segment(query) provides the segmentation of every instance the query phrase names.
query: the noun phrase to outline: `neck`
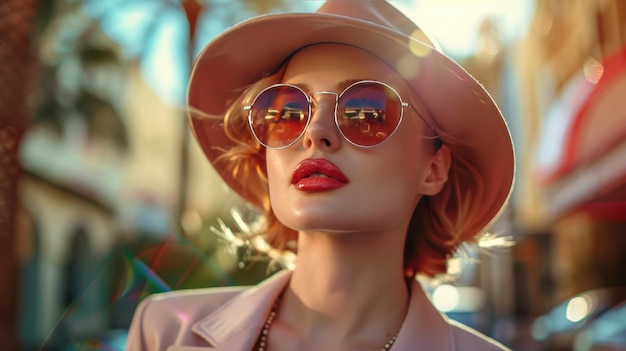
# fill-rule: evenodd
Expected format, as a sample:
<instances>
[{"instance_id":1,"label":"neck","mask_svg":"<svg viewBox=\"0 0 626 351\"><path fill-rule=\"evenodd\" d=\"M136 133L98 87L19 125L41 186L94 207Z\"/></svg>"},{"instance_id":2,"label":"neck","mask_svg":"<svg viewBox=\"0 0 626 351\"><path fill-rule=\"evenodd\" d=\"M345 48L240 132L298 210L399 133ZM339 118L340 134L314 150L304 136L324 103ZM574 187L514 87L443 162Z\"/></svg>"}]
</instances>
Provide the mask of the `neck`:
<instances>
[{"instance_id":1,"label":"neck","mask_svg":"<svg viewBox=\"0 0 626 351\"><path fill-rule=\"evenodd\" d=\"M408 301L408 290L403 272L403 258L404 232L400 231L396 233L357 233L347 234L325 233L300 233L297 266L285 295L281 311L286 311L282 317L285 324L292 325L303 339L315 340L320 338L340 340L377 343L395 334L403 321Z\"/></svg>"}]
</instances>

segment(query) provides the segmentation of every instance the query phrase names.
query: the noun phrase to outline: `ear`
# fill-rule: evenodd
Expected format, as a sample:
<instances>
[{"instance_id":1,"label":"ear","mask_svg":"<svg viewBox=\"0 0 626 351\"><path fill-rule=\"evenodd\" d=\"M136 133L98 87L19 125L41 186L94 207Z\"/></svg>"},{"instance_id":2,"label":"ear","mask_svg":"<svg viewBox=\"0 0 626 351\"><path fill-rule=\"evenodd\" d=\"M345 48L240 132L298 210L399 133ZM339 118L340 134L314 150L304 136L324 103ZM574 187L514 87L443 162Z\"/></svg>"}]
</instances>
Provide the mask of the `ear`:
<instances>
[{"instance_id":1,"label":"ear","mask_svg":"<svg viewBox=\"0 0 626 351\"><path fill-rule=\"evenodd\" d=\"M444 186L448 179L448 174L451 162L451 154L449 149L444 143L436 152L430 162L424 183L422 185L422 194L427 195L436 195Z\"/></svg>"}]
</instances>

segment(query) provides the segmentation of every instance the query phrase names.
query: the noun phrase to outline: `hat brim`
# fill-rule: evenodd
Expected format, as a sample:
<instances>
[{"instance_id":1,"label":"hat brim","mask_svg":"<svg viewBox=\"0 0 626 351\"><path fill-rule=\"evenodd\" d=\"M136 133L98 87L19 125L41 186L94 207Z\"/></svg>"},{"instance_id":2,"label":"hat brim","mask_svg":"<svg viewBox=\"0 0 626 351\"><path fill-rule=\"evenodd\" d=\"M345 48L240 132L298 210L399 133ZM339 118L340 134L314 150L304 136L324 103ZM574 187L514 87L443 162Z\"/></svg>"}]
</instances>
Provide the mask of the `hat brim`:
<instances>
[{"instance_id":1,"label":"hat brim","mask_svg":"<svg viewBox=\"0 0 626 351\"><path fill-rule=\"evenodd\" d=\"M233 94L276 71L286 58L299 49L317 43L334 43L350 45L368 51L396 69L406 80L432 120L430 122L442 133L444 144L447 137L462 142L449 144L451 151L471 163L483 178L484 195L475 204L480 207L479 214L471 219L468 228L473 228L477 233L488 227L507 202L511 193L515 169L513 146L507 125L495 103L483 87L454 61L430 46L400 33L370 22L337 15L315 13L311 14L284 14L260 16L243 22L229 29L216 38L201 52L192 69L187 98L190 109L190 122L196 138L208 158L226 183L246 200L250 200L244 185L236 182L226 167L214 162L225 150L232 148L233 143L226 135L223 128L223 118Z\"/></svg>"}]
</instances>

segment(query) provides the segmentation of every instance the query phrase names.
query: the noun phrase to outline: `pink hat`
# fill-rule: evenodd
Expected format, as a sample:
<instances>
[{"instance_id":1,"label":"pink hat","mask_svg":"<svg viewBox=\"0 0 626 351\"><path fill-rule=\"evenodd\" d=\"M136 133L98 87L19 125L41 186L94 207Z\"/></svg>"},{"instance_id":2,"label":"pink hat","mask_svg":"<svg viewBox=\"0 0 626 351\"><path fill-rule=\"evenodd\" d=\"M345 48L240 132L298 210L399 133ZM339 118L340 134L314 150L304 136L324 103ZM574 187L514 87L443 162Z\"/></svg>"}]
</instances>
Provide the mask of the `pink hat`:
<instances>
[{"instance_id":1,"label":"pink hat","mask_svg":"<svg viewBox=\"0 0 626 351\"><path fill-rule=\"evenodd\" d=\"M292 53L303 47L318 43L334 43L350 45L367 51L394 67L404 77L414 93L413 100L419 101L427 112L426 118L442 136L442 141L446 145L446 139L461 141L448 144L451 152L470 162L482 176L484 190L481 197L473 200L480 210L468 220L467 227L477 234L490 225L506 203L510 195L514 176L514 155L512 141L506 124L498 108L484 88L459 65L439 51L420 29L407 17L386 1L378 0L365 1L333 0L327 2L315 13L297 13L259 16L245 21L225 31L206 46L194 64L188 89L188 104L190 108L190 123L199 144L225 182L242 197L253 202L244 184L237 182L224 164L213 162L235 144L224 133L223 119L233 95L271 73L275 72Z\"/></svg>"}]
</instances>

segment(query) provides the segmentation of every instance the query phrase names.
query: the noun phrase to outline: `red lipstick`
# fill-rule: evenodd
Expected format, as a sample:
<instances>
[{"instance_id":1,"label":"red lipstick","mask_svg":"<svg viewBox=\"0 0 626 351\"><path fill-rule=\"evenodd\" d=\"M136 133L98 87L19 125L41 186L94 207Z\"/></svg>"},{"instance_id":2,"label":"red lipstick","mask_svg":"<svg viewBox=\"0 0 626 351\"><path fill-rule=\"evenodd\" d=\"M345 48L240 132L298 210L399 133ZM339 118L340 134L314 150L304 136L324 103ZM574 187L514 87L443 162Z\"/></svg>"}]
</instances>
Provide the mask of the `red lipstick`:
<instances>
[{"instance_id":1,"label":"red lipstick","mask_svg":"<svg viewBox=\"0 0 626 351\"><path fill-rule=\"evenodd\" d=\"M307 159L298 164L292 175L291 183L299 190L307 192L319 192L332 190L346 185L349 181L340 169L331 162L322 158L316 159Z\"/></svg>"}]
</instances>

